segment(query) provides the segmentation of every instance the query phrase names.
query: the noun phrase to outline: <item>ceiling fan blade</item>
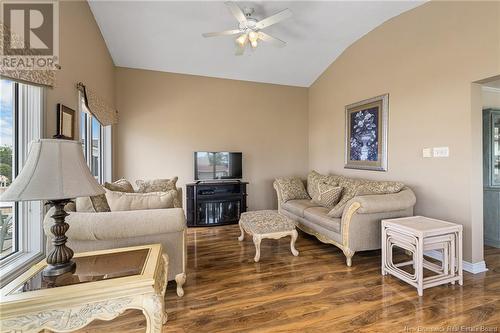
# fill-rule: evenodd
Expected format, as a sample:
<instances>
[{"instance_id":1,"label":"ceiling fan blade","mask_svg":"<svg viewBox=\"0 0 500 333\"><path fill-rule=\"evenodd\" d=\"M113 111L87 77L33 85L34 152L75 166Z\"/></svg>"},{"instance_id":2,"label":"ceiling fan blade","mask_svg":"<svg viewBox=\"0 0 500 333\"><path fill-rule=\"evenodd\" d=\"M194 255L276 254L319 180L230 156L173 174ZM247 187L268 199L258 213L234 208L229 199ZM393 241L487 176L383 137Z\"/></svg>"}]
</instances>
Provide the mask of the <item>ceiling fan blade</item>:
<instances>
[{"instance_id":1,"label":"ceiling fan blade","mask_svg":"<svg viewBox=\"0 0 500 333\"><path fill-rule=\"evenodd\" d=\"M247 21L245 14L243 12L237 4L233 2L229 1L225 2L225 4L228 8L232 14L237 20L239 23L243 23Z\"/></svg>"},{"instance_id":2,"label":"ceiling fan blade","mask_svg":"<svg viewBox=\"0 0 500 333\"><path fill-rule=\"evenodd\" d=\"M234 30L230 30L218 32L214 32L204 33L201 35L204 37L215 37L219 36L232 35L239 34L241 31L238 29Z\"/></svg>"},{"instance_id":3,"label":"ceiling fan blade","mask_svg":"<svg viewBox=\"0 0 500 333\"><path fill-rule=\"evenodd\" d=\"M277 38L265 33L260 31L259 33L258 31L258 38L264 41L269 42L278 47L282 47L286 46L286 42L283 41Z\"/></svg>"},{"instance_id":4,"label":"ceiling fan blade","mask_svg":"<svg viewBox=\"0 0 500 333\"><path fill-rule=\"evenodd\" d=\"M277 23L292 16L293 14L291 10L289 9L285 9L285 10L278 12L278 13L261 20L255 24L258 29L262 29Z\"/></svg>"}]
</instances>

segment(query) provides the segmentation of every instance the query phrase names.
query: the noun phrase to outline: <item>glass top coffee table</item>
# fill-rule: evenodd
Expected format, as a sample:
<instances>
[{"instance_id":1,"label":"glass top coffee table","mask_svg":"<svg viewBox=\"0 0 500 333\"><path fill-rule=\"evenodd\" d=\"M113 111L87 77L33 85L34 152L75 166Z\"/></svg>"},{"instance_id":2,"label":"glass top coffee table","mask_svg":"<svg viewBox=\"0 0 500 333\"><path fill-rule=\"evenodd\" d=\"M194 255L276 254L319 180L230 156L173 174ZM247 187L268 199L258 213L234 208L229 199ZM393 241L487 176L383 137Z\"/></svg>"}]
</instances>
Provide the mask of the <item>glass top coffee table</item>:
<instances>
[{"instance_id":1,"label":"glass top coffee table","mask_svg":"<svg viewBox=\"0 0 500 333\"><path fill-rule=\"evenodd\" d=\"M0 311L2 318L1 331L39 332L43 329L58 331L71 331L79 329L96 319L111 320L128 309L141 309L145 315L147 323L147 332L161 332L161 327L167 320L164 307L164 298L167 281L168 257L164 255L160 244L149 245L75 254L76 272L66 273L57 277L46 277L41 274L47 263L43 261L35 265L25 273L1 289Z\"/></svg>"}]
</instances>

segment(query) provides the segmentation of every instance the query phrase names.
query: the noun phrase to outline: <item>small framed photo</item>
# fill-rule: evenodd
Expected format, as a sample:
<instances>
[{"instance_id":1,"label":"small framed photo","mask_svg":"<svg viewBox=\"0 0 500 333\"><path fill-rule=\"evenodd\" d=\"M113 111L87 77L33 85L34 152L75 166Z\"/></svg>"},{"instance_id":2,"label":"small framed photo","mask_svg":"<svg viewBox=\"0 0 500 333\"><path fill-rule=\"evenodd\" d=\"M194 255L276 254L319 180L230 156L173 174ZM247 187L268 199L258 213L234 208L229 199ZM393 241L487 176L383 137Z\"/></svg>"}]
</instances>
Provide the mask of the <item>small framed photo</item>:
<instances>
[{"instance_id":1,"label":"small framed photo","mask_svg":"<svg viewBox=\"0 0 500 333\"><path fill-rule=\"evenodd\" d=\"M57 104L57 134L53 137L61 139L75 140L75 111L72 109L62 104Z\"/></svg>"},{"instance_id":2,"label":"small framed photo","mask_svg":"<svg viewBox=\"0 0 500 333\"><path fill-rule=\"evenodd\" d=\"M346 119L345 158L345 168L383 171L387 171L387 149L388 115L388 94L372 98L345 106Z\"/></svg>"}]
</instances>

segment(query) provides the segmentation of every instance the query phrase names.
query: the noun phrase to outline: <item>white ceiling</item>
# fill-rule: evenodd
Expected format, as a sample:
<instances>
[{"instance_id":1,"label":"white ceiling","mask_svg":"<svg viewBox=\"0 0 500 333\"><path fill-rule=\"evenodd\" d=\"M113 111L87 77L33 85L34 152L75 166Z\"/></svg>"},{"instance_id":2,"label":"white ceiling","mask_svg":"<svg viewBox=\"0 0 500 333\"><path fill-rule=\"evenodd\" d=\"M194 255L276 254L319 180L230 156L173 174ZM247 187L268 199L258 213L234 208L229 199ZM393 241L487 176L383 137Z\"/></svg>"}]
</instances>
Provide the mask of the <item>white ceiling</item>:
<instances>
[{"instance_id":1,"label":"white ceiling","mask_svg":"<svg viewBox=\"0 0 500 333\"><path fill-rule=\"evenodd\" d=\"M294 13L293 17L268 28L264 31L287 42L287 47L279 48L262 42L254 52L250 51L241 56L234 56L234 36L203 38L200 33L226 30L237 28L237 22L222 1L155 1L151 2L131 1L90 1L90 6L103 35L114 62L117 66L205 76L306 87L310 86L325 69L352 43L385 21L423 3L423 1L275 1L237 2L241 8L246 6L255 8L254 16L258 19L266 17L286 8Z\"/></svg>"}]
</instances>

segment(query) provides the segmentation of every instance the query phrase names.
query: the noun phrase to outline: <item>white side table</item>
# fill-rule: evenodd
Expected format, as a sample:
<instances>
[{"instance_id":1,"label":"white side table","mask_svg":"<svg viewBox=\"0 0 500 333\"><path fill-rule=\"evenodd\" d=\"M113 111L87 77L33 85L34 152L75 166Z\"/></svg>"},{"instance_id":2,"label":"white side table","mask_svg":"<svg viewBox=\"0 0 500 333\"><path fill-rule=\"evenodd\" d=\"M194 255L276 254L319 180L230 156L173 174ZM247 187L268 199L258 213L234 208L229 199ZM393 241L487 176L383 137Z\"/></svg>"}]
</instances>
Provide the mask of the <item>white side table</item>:
<instances>
[{"instance_id":1,"label":"white side table","mask_svg":"<svg viewBox=\"0 0 500 333\"><path fill-rule=\"evenodd\" d=\"M458 282L461 286L463 284L462 261L462 225L419 216L382 220L382 275L390 274L416 287L419 296L423 296L423 289L443 284ZM395 264L393 260L393 247L398 247L412 253L412 260ZM442 252L443 258L440 266L425 260L423 251L436 250ZM437 274L423 278L423 269L425 268ZM413 265L414 273L410 273L400 268L409 265Z\"/></svg>"}]
</instances>

